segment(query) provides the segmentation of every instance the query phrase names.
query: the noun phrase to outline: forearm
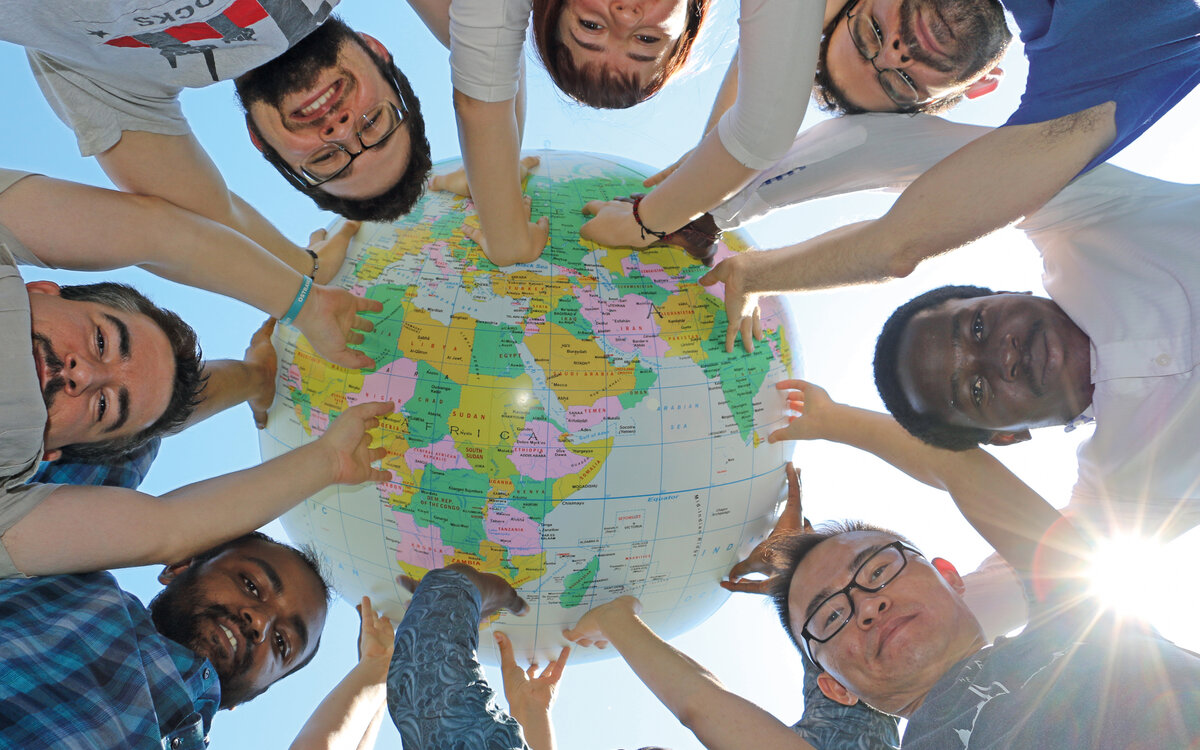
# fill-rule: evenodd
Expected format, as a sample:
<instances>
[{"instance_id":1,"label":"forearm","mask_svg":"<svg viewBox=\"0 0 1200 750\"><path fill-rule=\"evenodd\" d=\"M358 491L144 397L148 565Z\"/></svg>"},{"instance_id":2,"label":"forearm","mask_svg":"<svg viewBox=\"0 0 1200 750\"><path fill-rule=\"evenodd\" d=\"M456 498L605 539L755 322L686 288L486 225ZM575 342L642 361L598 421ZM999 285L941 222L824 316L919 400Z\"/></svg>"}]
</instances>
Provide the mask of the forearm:
<instances>
[{"instance_id":1,"label":"forearm","mask_svg":"<svg viewBox=\"0 0 1200 750\"><path fill-rule=\"evenodd\" d=\"M240 360L205 360L204 365L204 372L206 383L201 395L202 399L184 424L180 427L180 431L199 423L223 411L250 399L258 393L251 368Z\"/></svg>"},{"instance_id":2,"label":"forearm","mask_svg":"<svg viewBox=\"0 0 1200 750\"><path fill-rule=\"evenodd\" d=\"M719 205L736 193L758 174L757 170L745 166L732 157L722 144L718 133L714 128L705 135L702 141L673 174L642 200L640 214L647 228L662 232L673 232L704 213Z\"/></svg>"},{"instance_id":3,"label":"forearm","mask_svg":"<svg viewBox=\"0 0 1200 750\"><path fill-rule=\"evenodd\" d=\"M333 461L319 443L311 443L258 466L188 485L157 498L125 489L62 486L5 533L4 543L18 568L27 575L45 575L154 564L167 564L184 560L213 546L259 528L331 482L334 476Z\"/></svg>"},{"instance_id":4,"label":"forearm","mask_svg":"<svg viewBox=\"0 0 1200 750\"><path fill-rule=\"evenodd\" d=\"M677 718L710 750L735 750L766 747L809 750L813 747L760 707L728 691L712 673L662 640L637 616L624 611L613 611L603 624L604 634L642 681Z\"/></svg>"},{"instance_id":5,"label":"forearm","mask_svg":"<svg viewBox=\"0 0 1200 750\"><path fill-rule=\"evenodd\" d=\"M525 212L519 174L519 133L514 99L501 102L481 102L455 91L454 99L465 171L483 234L488 238L488 253L490 261L502 266L531 261L538 256L530 254L528 220Z\"/></svg>"},{"instance_id":6,"label":"forearm","mask_svg":"<svg viewBox=\"0 0 1200 750\"><path fill-rule=\"evenodd\" d=\"M322 701L291 744L291 750L348 750L360 748L364 740L377 729L386 703L385 681L387 669L386 659L381 665L368 660L359 662Z\"/></svg>"},{"instance_id":7,"label":"forearm","mask_svg":"<svg viewBox=\"0 0 1200 750\"><path fill-rule=\"evenodd\" d=\"M300 274L309 275L312 271L313 260L311 256L301 247L287 238L252 206L235 193L231 193L232 217L229 226L248 238Z\"/></svg>"},{"instance_id":8,"label":"forearm","mask_svg":"<svg viewBox=\"0 0 1200 750\"><path fill-rule=\"evenodd\" d=\"M555 750L557 746L550 710L520 711L513 707L509 707L513 717L520 724L526 741L531 750Z\"/></svg>"},{"instance_id":9,"label":"forearm","mask_svg":"<svg viewBox=\"0 0 1200 750\"><path fill-rule=\"evenodd\" d=\"M704 133L707 134L713 131L724 114L736 102L738 91L738 56L735 51L717 94L709 117L704 128Z\"/></svg>"}]
</instances>

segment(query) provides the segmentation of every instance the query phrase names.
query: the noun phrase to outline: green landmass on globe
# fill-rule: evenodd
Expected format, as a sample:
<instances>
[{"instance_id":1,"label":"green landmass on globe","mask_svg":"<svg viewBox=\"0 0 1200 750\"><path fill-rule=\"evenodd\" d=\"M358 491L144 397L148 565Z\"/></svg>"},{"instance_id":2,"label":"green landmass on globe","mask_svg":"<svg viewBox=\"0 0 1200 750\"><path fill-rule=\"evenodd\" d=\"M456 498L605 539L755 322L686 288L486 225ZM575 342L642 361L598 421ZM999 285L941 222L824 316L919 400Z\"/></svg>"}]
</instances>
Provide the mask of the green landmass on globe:
<instances>
[{"instance_id":1,"label":"green landmass on globe","mask_svg":"<svg viewBox=\"0 0 1200 750\"><path fill-rule=\"evenodd\" d=\"M281 326L275 337L280 359L277 398L261 441L265 459L317 438L342 410L360 401L391 400L397 408L378 431L394 481L385 484L330 488L297 507L282 520L293 541L312 543L329 563L338 591L353 603L364 593L397 622L409 595L393 579L460 562L503 576L532 604L528 617L502 616L491 624L509 634L519 655L549 658L563 642L560 632L595 604L629 593L643 600L645 620L668 639L709 617L728 596L716 583L738 557L767 533L784 487L782 467L792 449L766 444L766 434L783 424L783 402L773 383L799 374L799 355L782 304L767 299L762 306L764 339L752 354L724 352L726 320L722 299L695 282L707 269L679 248L607 248L579 240L583 204L637 192L648 169L612 157L547 151L526 185L535 216L549 216L552 240L539 261L499 269L462 232L463 223L477 224L471 200L440 192L429 192L409 215L392 224L363 225L335 282L384 304L362 348L377 361L374 371L348 371L320 359L293 328ZM717 257L748 250L746 240L729 233ZM483 639L483 660L498 661L489 639Z\"/></svg>"}]
</instances>

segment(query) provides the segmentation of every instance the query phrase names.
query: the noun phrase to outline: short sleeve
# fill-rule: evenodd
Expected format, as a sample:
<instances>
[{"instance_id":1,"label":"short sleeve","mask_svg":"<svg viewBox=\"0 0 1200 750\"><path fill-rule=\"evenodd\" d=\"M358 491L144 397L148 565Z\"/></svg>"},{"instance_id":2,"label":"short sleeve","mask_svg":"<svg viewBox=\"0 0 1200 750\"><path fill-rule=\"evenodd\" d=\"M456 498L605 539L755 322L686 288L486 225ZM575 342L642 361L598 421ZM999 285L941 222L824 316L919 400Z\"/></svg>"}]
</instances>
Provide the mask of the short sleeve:
<instances>
[{"instance_id":1,"label":"short sleeve","mask_svg":"<svg viewBox=\"0 0 1200 750\"><path fill-rule=\"evenodd\" d=\"M531 0L452 0L450 7L450 59L453 87L461 93L483 102L498 102L514 98L518 94L524 45L531 9Z\"/></svg>"},{"instance_id":2,"label":"short sleeve","mask_svg":"<svg viewBox=\"0 0 1200 750\"><path fill-rule=\"evenodd\" d=\"M738 94L735 103L720 120L718 130L722 144L737 161L752 169L766 169L786 153L803 121L811 95L823 23L825 4L814 0L742 0L739 22L738 73Z\"/></svg>"}]
</instances>

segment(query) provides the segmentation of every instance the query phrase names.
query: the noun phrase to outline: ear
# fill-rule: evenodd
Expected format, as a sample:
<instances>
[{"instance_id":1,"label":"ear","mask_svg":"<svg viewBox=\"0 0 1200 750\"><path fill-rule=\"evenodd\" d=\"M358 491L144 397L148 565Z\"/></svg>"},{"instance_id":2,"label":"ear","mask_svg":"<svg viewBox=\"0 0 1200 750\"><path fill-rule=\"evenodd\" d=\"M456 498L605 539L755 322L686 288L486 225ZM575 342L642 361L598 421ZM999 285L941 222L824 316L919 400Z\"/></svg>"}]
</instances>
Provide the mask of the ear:
<instances>
[{"instance_id":1,"label":"ear","mask_svg":"<svg viewBox=\"0 0 1200 750\"><path fill-rule=\"evenodd\" d=\"M986 442L986 444L998 446L1007 446L1027 441L1031 439L1031 434L1029 430L1023 430L1012 432L994 432Z\"/></svg>"},{"instance_id":2,"label":"ear","mask_svg":"<svg viewBox=\"0 0 1200 750\"><path fill-rule=\"evenodd\" d=\"M54 296L60 296L60 286L54 282L48 281L33 281L25 284L28 293L48 294Z\"/></svg>"},{"instance_id":3,"label":"ear","mask_svg":"<svg viewBox=\"0 0 1200 750\"><path fill-rule=\"evenodd\" d=\"M166 585L172 581L181 573L190 566L192 561L190 559L186 561L172 564L165 566L158 576L158 580L161 584Z\"/></svg>"},{"instance_id":4,"label":"ear","mask_svg":"<svg viewBox=\"0 0 1200 750\"><path fill-rule=\"evenodd\" d=\"M247 113L247 129L250 140L254 146L260 153L264 151L264 147L254 128L250 126L249 119L250 115Z\"/></svg>"},{"instance_id":5,"label":"ear","mask_svg":"<svg viewBox=\"0 0 1200 750\"><path fill-rule=\"evenodd\" d=\"M58 448L53 450L47 450L43 453L42 460L52 462L58 460L62 455L62 451Z\"/></svg>"},{"instance_id":6,"label":"ear","mask_svg":"<svg viewBox=\"0 0 1200 750\"><path fill-rule=\"evenodd\" d=\"M847 706L852 706L858 703L859 699L857 695L853 694L832 676L826 672L822 672L817 679L818 687L825 696L838 703Z\"/></svg>"},{"instance_id":7,"label":"ear","mask_svg":"<svg viewBox=\"0 0 1200 750\"><path fill-rule=\"evenodd\" d=\"M954 590L961 595L965 592L965 583L954 565L944 558L936 557L929 561L937 571L950 586Z\"/></svg>"},{"instance_id":8,"label":"ear","mask_svg":"<svg viewBox=\"0 0 1200 750\"><path fill-rule=\"evenodd\" d=\"M991 92L997 88L1003 78L1004 74L1003 69L996 67L968 86L963 95L968 99L975 99Z\"/></svg>"},{"instance_id":9,"label":"ear","mask_svg":"<svg viewBox=\"0 0 1200 750\"><path fill-rule=\"evenodd\" d=\"M391 59L391 54L383 44L373 37L365 33L358 32L359 36L369 49L377 56L386 61Z\"/></svg>"}]
</instances>

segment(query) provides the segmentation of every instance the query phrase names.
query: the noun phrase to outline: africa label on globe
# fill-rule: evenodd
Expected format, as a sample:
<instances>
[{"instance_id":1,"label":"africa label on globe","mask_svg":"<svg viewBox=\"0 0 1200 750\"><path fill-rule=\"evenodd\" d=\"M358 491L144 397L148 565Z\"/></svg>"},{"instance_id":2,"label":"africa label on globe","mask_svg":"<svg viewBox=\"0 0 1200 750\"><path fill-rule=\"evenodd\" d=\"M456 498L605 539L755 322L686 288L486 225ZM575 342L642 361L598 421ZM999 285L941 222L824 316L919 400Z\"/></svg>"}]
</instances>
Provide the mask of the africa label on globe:
<instances>
[{"instance_id":1,"label":"africa label on globe","mask_svg":"<svg viewBox=\"0 0 1200 750\"><path fill-rule=\"evenodd\" d=\"M540 260L498 269L460 229L477 221L470 199L433 191L395 225L364 224L335 283L384 303L362 348L377 361L374 372L348 371L321 360L293 328L280 326L275 338L280 360L277 397L261 442L264 460L315 439L343 409L361 401L390 400L396 410L379 429L393 483L330 488L293 509L282 521L293 542L311 542L328 561L338 592L355 604L363 594L398 622L409 594L393 580L401 572L418 579L429 570L460 561L506 578L532 606L527 617L502 616L490 624L510 634L519 658L537 655L544 664L564 642L560 633L594 605L627 593L640 597L648 624L667 639L707 619L729 595L716 584L734 562L769 531L782 492L790 444L768 445L766 435L783 424L783 402L773 384L801 373L784 308L774 299L763 303L763 338L752 354L724 352L726 317L719 287L709 291L695 282L707 269L679 248L612 249L579 240L585 202L637 193L648 170L610 157L547 151L526 183L535 216L549 216L552 240ZM728 234L717 258L748 249L744 241ZM482 659L497 663L492 638L482 638ZM572 656L572 661L609 655L587 648Z\"/></svg>"}]
</instances>

